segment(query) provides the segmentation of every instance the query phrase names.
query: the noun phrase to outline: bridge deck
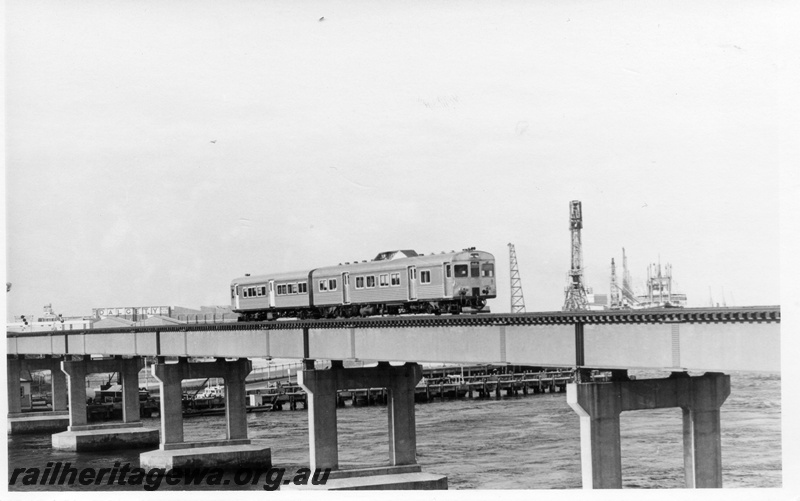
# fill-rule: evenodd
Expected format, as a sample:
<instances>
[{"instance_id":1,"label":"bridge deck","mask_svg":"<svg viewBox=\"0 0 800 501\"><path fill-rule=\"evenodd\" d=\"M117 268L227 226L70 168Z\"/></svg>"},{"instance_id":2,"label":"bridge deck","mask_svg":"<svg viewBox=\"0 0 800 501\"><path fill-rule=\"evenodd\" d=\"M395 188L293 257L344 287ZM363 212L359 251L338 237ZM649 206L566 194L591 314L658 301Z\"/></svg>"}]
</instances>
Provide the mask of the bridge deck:
<instances>
[{"instance_id":1,"label":"bridge deck","mask_svg":"<svg viewBox=\"0 0 800 501\"><path fill-rule=\"evenodd\" d=\"M552 367L567 367L725 371L780 371L780 309L777 305L760 307L663 309L620 311L389 317L223 324L193 324L170 326L19 333L7 332L7 353L11 355L131 355L154 356L280 358L297 359L374 360L458 363L503 363Z\"/></svg>"}]
</instances>

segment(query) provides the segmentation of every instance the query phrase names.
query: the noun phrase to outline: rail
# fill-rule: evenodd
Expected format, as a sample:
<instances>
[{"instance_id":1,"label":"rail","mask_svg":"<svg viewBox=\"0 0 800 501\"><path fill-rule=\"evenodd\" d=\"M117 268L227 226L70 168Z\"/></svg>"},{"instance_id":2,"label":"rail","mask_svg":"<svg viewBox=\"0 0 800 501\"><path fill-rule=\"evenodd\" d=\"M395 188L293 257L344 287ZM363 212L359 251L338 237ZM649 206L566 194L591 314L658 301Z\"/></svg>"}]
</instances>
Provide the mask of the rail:
<instances>
[{"instance_id":1,"label":"rail","mask_svg":"<svg viewBox=\"0 0 800 501\"><path fill-rule=\"evenodd\" d=\"M214 324L192 324L92 329L79 329L68 331L7 332L7 338L34 336L51 336L55 334L68 334L73 335L130 332L163 332L214 331L307 329L379 328L450 327L467 326L613 324L715 323L779 323L781 318L780 306L755 306L751 307L711 308L665 308L641 310L620 310L565 312L543 312L502 314L420 315L335 319L305 320L287 320Z\"/></svg>"}]
</instances>

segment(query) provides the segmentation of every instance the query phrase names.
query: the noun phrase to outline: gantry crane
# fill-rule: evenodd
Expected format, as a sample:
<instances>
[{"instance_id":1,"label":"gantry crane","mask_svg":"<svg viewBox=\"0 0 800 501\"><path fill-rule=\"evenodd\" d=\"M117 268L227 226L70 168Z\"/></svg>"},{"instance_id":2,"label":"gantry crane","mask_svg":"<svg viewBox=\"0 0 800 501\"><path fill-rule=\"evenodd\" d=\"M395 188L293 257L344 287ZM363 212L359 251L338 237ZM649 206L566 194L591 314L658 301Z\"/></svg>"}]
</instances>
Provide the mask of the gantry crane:
<instances>
[{"instance_id":1,"label":"gantry crane","mask_svg":"<svg viewBox=\"0 0 800 501\"><path fill-rule=\"evenodd\" d=\"M582 220L582 210L580 201L575 200L570 202L570 218L571 244L571 266L569 274L569 283L565 290L565 301L562 310L569 311L586 310L588 306L588 302L587 293L583 281L582 252L581 238Z\"/></svg>"}]
</instances>

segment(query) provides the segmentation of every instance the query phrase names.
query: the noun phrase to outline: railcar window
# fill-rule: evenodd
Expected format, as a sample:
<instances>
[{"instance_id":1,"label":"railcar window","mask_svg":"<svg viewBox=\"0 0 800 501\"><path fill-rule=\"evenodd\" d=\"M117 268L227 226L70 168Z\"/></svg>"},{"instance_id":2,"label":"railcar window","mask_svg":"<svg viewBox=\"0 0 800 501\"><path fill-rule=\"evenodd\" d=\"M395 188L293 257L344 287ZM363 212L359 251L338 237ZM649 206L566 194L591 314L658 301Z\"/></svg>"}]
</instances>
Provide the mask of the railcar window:
<instances>
[{"instance_id":1,"label":"railcar window","mask_svg":"<svg viewBox=\"0 0 800 501\"><path fill-rule=\"evenodd\" d=\"M379 276L379 283L380 287L386 287L389 285L388 282L388 274L383 274Z\"/></svg>"},{"instance_id":2,"label":"railcar window","mask_svg":"<svg viewBox=\"0 0 800 501\"><path fill-rule=\"evenodd\" d=\"M264 286L259 286L257 289L257 296L260 297L264 296L266 292L266 287Z\"/></svg>"},{"instance_id":3,"label":"railcar window","mask_svg":"<svg viewBox=\"0 0 800 501\"><path fill-rule=\"evenodd\" d=\"M242 288L242 297L244 298L248 297L247 292L247 288Z\"/></svg>"},{"instance_id":4,"label":"railcar window","mask_svg":"<svg viewBox=\"0 0 800 501\"><path fill-rule=\"evenodd\" d=\"M375 276L367 276L366 279L366 287L369 288L374 288L375 286Z\"/></svg>"},{"instance_id":5,"label":"railcar window","mask_svg":"<svg viewBox=\"0 0 800 501\"><path fill-rule=\"evenodd\" d=\"M427 284L431 282L431 272L428 270L424 270L420 271L420 282L423 284Z\"/></svg>"},{"instance_id":6,"label":"railcar window","mask_svg":"<svg viewBox=\"0 0 800 501\"><path fill-rule=\"evenodd\" d=\"M328 289L327 282L326 280L320 280L319 283L319 290L320 292L329 290Z\"/></svg>"},{"instance_id":7,"label":"railcar window","mask_svg":"<svg viewBox=\"0 0 800 501\"><path fill-rule=\"evenodd\" d=\"M492 263L483 263L482 270L482 276L485 277L494 277L494 264Z\"/></svg>"},{"instance_id":8,"label":"railcar window","mask_svg":"<svg viewBox=\"0 0 800 501\"><path fill-rule=\"evenodd\" d=\"M480 271L479 266L481 265L477 262L471 262L470 265L471 273L471 277L475 278L480 277Z\"/></svg>"},{"instance_id":9,"label":"railcar window","mask_svg":"<svg viewBox=\"0 0 800 501\"><path fill-rule=\"evenodd\" d=\"M329 290L332 291L336 291L337 289L337 280L335 279L329 279Z\"/></svg>"},{"instance_id":10,"label":"railcar window","mask_svg":"<svg viewBox=\"0 0 800 501\"><path fill-rule=\"evenodd\" d=\"M356 277L355 285L356 289L363 289L364 287L364 277L363 277L359 276L361 277Z\"/></svg>"},{"instance_id":11,"label":"railcar window","mask_svg":"<svg viewBox=\"0 0 800 501\"><path fill-rule=\"evenodd\" d=\"M446 265L446 276L447 278L451 278L451 265L447 264L449 265Z\"/></svg>"},{"instance_id":12,"label":"railcar window","mask_svg":"<svg viewBox=\"0 0 800 501\"><path fill-rule=\"evenodd\" d=\"M454 267L455 277L459 278L460 277L467 277L468 275L468 266L466 265L461 264L459 265L455 265Z\"/></svg>"},{"instance_id":13,"label":"railcar window","mask_svg":"<svg viewBox=\"0 0 800 501\"><path fill-rule=\"evenodd\" d=\"M299 293L304 294L308 293L307 292L307 283L303 282L301 283L299 283L298 286Z\"/></svg>"},{"instance_id":14,"label":"railcar window","mask_svg":"<svg viewBox=\"0 0 800 501\"><path fill-rule=\"evenodd\" d=\"M400 273L392 273L391 276L391 285L394 286L399 286L400 284Z\"/></svg>"},{"instance_id":15,"label":"railcar window","mask_svg":"<svg viewBox=\"0 0 800 501\"><path fill-rule=\"evenodd\" d=\"M291 293L293 294L297 294L298 292L298 285L296 284L291 284Z\"/></svg>"}]
</instances>

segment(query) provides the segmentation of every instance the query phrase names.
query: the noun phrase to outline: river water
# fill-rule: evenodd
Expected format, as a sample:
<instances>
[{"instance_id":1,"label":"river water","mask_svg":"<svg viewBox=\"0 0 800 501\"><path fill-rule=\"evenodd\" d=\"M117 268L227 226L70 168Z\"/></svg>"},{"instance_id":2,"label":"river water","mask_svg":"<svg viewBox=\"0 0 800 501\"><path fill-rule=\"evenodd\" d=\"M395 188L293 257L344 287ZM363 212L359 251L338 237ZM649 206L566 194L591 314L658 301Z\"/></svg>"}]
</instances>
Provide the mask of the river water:
<instances>
[{"instance_id":1,"label":"river water","mask_svg":"<svg viewBox=\"0 0 800 501\"><path fill-rule=\"evenodd\" d=\"M581 487L579 420L577 414L567 405L565 392L504 398L500 400L457 400L416 405L418 462L425 472L447 475L450 489L572 489ZM781 428L780 375L749 374L731 374L731 394L721 410L723 470L723 487L781 487ZM680 409L625 412L621 418L623 481L624 488L679 488L683 486L682 419ZM388 455L387 411L384 406L348 408L338 410L340 467L372 466L386 463ZM272 449L273 465L290 471L308 465L307 413L297 410L248 414L250 438L266 440ZM55 451L50 446L50 434L8 436L9 476L13 468L44 468L48 461L72 462L73 467L109 468L117 461L137 467L140 450L81 453ZM210 416L185 419L184 426L186 440L208 440L225 438L223 417ZM16 486L8 486L11 491L45 490L142 490L141 486ZM144 426L155 428L159 427L159 419L145 419ZM170 487L162 484L161 490L188 488L184 486ZM638 374L638 378L666 375ZM263 489L260 484L250 489Z\"/></svg>"}]
</instances>

